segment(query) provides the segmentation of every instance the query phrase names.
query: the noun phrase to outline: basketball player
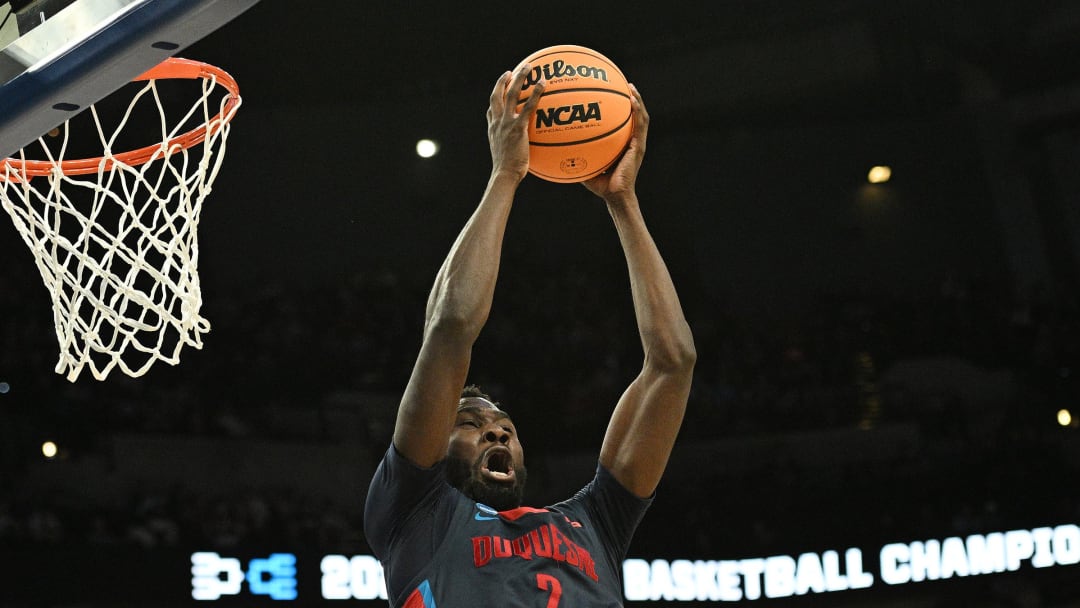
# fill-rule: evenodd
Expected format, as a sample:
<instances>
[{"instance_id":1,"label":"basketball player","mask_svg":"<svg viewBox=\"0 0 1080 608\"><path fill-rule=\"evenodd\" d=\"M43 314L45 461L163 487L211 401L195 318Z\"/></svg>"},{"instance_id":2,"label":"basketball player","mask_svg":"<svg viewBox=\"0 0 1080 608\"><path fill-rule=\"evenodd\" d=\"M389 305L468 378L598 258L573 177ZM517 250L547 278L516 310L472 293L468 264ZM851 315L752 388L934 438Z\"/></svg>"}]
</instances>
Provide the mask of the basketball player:
<instances>
[{"instance_id":1,"label":"basketball player","mask_svg":"<svg viewBox=\"0 0 1080 608\"><path fill-rule=\"evenodd\" d=\"M383 564L391 607L459 608L465 606L622 606L621 562L662 476L686 408L696 354L692 336L667 269L643 221L634 186L644 153L649 118L640 96L632 87L634 134L627 151L614 169L583 184L604 200L615 225L628 264L631 290L644 354L644 366L616 404L603 441L595 478L573 497L545 508L520 506L526 475L523 449L510 416L476 387L464 388L473 345L488 317L499 267L503 236L517 187L526 174L529 162L527 122L537 106L543 83L535 87L519 115L514 105L527 71L523 69L500 77L491 95L487 118L493 169L483 197L453 245L436 278L428 300L422 346L400 404L392 443L373 477L365 509L365 531L370 545Z\"/></svg>"}]
</instances>

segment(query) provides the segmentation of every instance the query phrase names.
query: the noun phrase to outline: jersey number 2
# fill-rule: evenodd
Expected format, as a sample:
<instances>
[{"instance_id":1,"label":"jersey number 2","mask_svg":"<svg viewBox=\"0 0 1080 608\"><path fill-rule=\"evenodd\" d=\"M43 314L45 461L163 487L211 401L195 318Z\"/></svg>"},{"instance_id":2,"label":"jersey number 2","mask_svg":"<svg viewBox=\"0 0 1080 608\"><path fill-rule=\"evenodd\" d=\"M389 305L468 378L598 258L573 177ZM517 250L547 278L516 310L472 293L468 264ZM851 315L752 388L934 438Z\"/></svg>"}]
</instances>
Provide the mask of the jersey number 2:
<instances>
[{"instance_id":1,"label":"jersey number 2","mask_svg":"<svg viewBox=\"0 0 1080 608\"><path fill-rule=\"evenodd\" d=\"M560 600L562 591L560 582L553 576L545 574L537 574L537 585L539 589L551 592L550 593L546 608L557 608Z\"/></svg>"}]
</instances>

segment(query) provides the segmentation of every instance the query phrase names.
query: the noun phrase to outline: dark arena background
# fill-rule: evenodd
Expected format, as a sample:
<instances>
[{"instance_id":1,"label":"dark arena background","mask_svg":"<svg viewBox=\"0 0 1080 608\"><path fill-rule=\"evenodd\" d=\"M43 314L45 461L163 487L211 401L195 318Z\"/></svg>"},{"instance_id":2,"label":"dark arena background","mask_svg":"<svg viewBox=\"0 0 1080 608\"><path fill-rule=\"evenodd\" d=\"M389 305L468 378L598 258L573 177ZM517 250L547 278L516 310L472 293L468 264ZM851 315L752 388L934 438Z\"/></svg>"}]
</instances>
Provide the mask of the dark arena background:
<instances>
[{"instance_id":1,"label":"dark arena background","mask_svg":"<svg viewBox=\"0 0 1080 608\"><path fill-rule=\"evenodd\" d=\"M362 505L375 464L388 445L396 408L419 344L426 292L450 244L482 193L490 168L484 113L495 78L534 50L557 44L582 44L608 55L641 90L651 116L649 148L638 186L646 219L674 276L700 353L687 417L654 505L636 535L624 568L626 606L1080 607L1080 170L1080 3L1072 0L1001 1L723 0L712 2L452 3L265 0L181 53L231 72L243 94L221 173L203 209L199 237L204 316L212 323L201 350L185 349L176 367L159 363L141 378L67 379L53 371L58 354L50 300L29 250L8 220L0 221L0 605L32 608L230 606L385 606L379 568L362 535ZM471 379L501 400L521 429L530 470L529 505L560 500L590 478L609 411L641 363L624 262L603 204L578 185L546 183L530 176L523 182L510 222L492 317L475 349ZM439 154L422 159L414 149L422 137L438 141ZM891 169L888 181L869 180L873 166Z\"/></svg>"}]
</instances>

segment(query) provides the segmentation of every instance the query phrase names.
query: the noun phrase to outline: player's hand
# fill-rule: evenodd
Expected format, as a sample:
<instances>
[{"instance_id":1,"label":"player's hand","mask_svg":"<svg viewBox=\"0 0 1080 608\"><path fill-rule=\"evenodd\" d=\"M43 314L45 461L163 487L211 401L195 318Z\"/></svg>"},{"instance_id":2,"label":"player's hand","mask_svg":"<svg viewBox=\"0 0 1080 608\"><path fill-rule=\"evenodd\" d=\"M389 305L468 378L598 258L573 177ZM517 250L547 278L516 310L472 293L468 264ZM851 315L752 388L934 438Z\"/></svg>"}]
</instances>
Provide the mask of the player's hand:
<instances>
[{"instance_id":1,"label":"player's hand","mask_svg":"<svg viewBox=\"0 0 1080 608\"><path fill-rule=\"evenodd\" d=\"M523 64L514 73L506 72L498 79L491 94L487 117L489 142L494 173L505 172L522 180L528 172L529 156L528 125L538 103L546 83L542 80L533 86L530 95L519 112L516 106L527 74L530 68L529 64Z\"/></svg>"},{"instance_id":2,"label":"player's hand","mask_svg":"<svg viewBox=\"0 0 1080 608\"><path fill-rule=\"evenodd\" d=\"M603 173L582 183L585 187L609 203L617 202L635 194L636 179L644 158L649 121L649 117L640 94L634 85L630 84L632 114L633 118L633 133L627 148L621 157L613 166Z\"/></svg>"}]
</instances>

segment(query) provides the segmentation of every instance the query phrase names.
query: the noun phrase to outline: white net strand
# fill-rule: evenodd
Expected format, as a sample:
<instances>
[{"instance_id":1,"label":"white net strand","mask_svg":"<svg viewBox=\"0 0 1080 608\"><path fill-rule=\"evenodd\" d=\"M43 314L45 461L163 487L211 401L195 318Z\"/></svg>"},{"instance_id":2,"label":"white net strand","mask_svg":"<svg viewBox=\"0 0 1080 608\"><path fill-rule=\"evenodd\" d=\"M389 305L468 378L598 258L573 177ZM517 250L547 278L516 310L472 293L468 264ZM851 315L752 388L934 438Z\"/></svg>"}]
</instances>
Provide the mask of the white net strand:
<instances>
[{"instance_id":1,"label":"white net strand","mask_svg":"<svg viewBox=\"0 0 1080 608\"><path fill-rule=\"evenodd\" d=\"M43 137L38 141L54 169L38 182L27 176L25 151L3 163L0 184L0 201L31 251L43 280L52 297L54 324L61 353L55 371L74 383L85 366L97 380L104 380L115 366L131 377L143 376L158 359L175 366L184 345L202 349L202 335L210 331L210 323L200 315L202 296L199 282L197 229L202 207L223 160L232 116L240 105L237 97L227 112L225 96L217 112L211 112L210 99L217 83L211 78L202 80L202 95L171 128L155 81L150 80L133 99L112 135L107 137L96 108L90 109L103 152L97 171L84 175L65 175L59 168L68 148L70 121L63 126L64 137L55 156ZM187 149L177 143L161 146L146 163L128 165L114 155L116 140L143 98L154 101L162 142L174 140L194 118L207 126L204 141Z\"/></svg>"}]
</instances>

